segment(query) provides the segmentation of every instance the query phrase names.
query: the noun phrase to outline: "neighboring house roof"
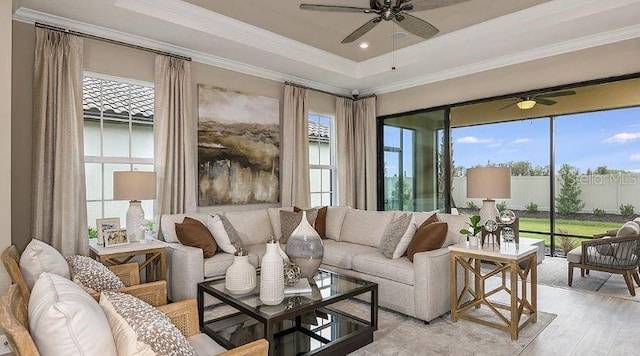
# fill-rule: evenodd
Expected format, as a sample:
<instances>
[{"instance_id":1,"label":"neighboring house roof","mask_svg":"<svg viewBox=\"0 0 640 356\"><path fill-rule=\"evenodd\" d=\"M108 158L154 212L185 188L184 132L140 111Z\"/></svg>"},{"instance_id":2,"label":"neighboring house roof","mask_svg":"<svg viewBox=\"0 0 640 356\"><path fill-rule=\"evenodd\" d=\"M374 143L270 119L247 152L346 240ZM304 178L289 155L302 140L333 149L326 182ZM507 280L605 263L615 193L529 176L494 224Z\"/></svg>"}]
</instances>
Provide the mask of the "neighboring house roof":
<instances>
[{"instance_id":1,"label":"neighboring house roof","mask_svg":"<svg viewBox=\"0 0 640 356\"><path fill-rule=\"evenodd\" d=\"M115 118L128 119L130 110L133 118L142 121L153 121L154 103L154 89L151 87L108 80L92 77L85 76L83 80L83 108L85 115L92 116L99 116L102 105L104 105L104 117Z\"/></svg>"},{"instance_id":2,"label":"neighboring house roof","mask_svg":"<svg viewBox=\"0 0 640 356\"><path fill-rule=\"evenodd\" d=\"M104 105L104 116L110 118L128 119L129 115L129 104L131 101L131 109L133 118L140 121L153 121L154 99L154 89L150 87L102 79L93 77L85 76L83 80L83 108L85 116L99 117L101 106ZM308 122L308 133L310 138L322 141L328 141L330 137L330 130L328 126L315 122ZM101 104L101 88L105 103ZM128 99L131 94L131 100Z\"/></svg>"}]
</instances>

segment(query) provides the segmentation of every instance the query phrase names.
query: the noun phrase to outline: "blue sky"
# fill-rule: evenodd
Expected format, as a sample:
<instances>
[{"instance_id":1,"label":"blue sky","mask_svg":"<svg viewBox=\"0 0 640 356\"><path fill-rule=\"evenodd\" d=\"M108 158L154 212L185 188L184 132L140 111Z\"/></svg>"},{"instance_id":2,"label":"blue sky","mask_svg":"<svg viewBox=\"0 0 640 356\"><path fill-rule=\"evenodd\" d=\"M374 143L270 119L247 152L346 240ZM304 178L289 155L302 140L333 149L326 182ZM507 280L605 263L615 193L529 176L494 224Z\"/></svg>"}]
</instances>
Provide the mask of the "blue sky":
<instances>
[{"instance_id":1,"label":"blue sky","mask_svg":"<svg viewBox=\"0 0 640 356\"><path fill-rule=\"evenodd\" d=\"M579 168L583 174L589 168L594 169L600 166L606 166L611 169L621 169L640 172L640 107L561 116L557 117L555 129L556 137L556 168L565 162ZM534 166L541 166L549 164L549 119L537 119L495 124L483 125L453 129L452 138L454 145L454 158L456 166L470 167L479 164L486 164L488 159L495 164L512 161L529 161Z\"/></svg>"}]
</instances>

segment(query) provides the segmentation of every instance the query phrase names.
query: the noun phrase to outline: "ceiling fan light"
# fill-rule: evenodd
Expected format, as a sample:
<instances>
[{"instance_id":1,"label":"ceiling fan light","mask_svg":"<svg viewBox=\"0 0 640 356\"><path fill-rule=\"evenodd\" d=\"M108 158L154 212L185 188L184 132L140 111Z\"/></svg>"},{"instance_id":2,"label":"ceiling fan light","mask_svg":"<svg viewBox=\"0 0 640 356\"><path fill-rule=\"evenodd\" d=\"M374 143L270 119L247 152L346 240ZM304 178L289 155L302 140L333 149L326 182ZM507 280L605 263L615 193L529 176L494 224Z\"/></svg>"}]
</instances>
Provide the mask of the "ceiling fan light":
<instances>
[{"instance_id":1,"label":"ceiling fan light","mask_svg":"<svg viewBox=\"0 0 640 356\"><path fill-rule=\"evenodd\" d=\"M535 100L527 99L528 100L523 100L516 103L517 107L522 110L525 110L533 108L536 104L536 102Z\"/></svg>"}]
</instances>

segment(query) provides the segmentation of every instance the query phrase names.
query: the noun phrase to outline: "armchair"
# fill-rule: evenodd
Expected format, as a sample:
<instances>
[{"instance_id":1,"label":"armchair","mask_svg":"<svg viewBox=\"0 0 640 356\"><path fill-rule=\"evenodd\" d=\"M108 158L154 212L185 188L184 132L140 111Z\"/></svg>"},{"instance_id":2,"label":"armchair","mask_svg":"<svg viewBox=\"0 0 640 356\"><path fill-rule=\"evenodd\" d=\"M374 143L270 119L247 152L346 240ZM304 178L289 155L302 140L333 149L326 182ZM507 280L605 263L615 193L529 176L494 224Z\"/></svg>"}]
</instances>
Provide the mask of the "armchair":
<instances>
[{"instance_id":1,"label":"armchair","mask_svg":"<svg viewBox=\"0 0 640 356\"><path fill-rule=\"evenodd\" d=\"M598 238L584 242L578 247L569 252L567 256L568 263L568 286L572 285L574 268L580 268L582 277L590 270L595 270L623 275L627 286L631 295L635 297L635 289L633 281L640 286L640 276L638 273L638 266L640 251L640 235L634 235L633 236L606 238Z\"/></svg>"},{"instance_id":2,"label":"armchair","mask_svg":"<svg viewBox=\"0 0 640 356\"><path fill-rule=\"evenodd\" d=\"M140 284L139 268L137 263L128 263L126 264L106 267L109 269L121 279L126 287L117 291L134 295L153 306L157 306L167 304L167 294L166 281L162 281ZM30 297L30 290L19 267L20 254L14 244L4 250L0 256L6 270L13 282L21 292L27 302ZM91 293L92 297L98 301L100 298L100 293Z\"/></svg>"}]
</instances>

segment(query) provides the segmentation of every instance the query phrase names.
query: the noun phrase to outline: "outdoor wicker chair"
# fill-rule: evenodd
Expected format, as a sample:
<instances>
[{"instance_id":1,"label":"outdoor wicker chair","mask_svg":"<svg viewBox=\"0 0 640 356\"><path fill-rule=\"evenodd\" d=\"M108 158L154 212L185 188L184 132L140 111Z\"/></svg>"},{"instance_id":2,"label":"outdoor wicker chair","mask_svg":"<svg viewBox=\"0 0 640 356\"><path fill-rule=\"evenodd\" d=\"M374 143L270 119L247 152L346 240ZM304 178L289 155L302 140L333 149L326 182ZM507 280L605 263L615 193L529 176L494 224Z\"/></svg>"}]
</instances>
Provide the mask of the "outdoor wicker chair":
<instances>
[{"instance_id":1,"label":"outdoor wicker chair","mask_svg":"<svg viewBox=\"0 0 640 356\"><path fill-rule=\"evenodd\" d=\"M573 281L573 268L580 268L582 277L590 270L595 270L623 275L627 286L631 295L635 297L635 288L633 280L640 286L640 276L638 273L638 264L640 252L640 235L635 235L624 237L600 238L582 242L581 246L574 249L567 254L568 266L568 285L571 286Z\"/></svg>"}]
</instances>

